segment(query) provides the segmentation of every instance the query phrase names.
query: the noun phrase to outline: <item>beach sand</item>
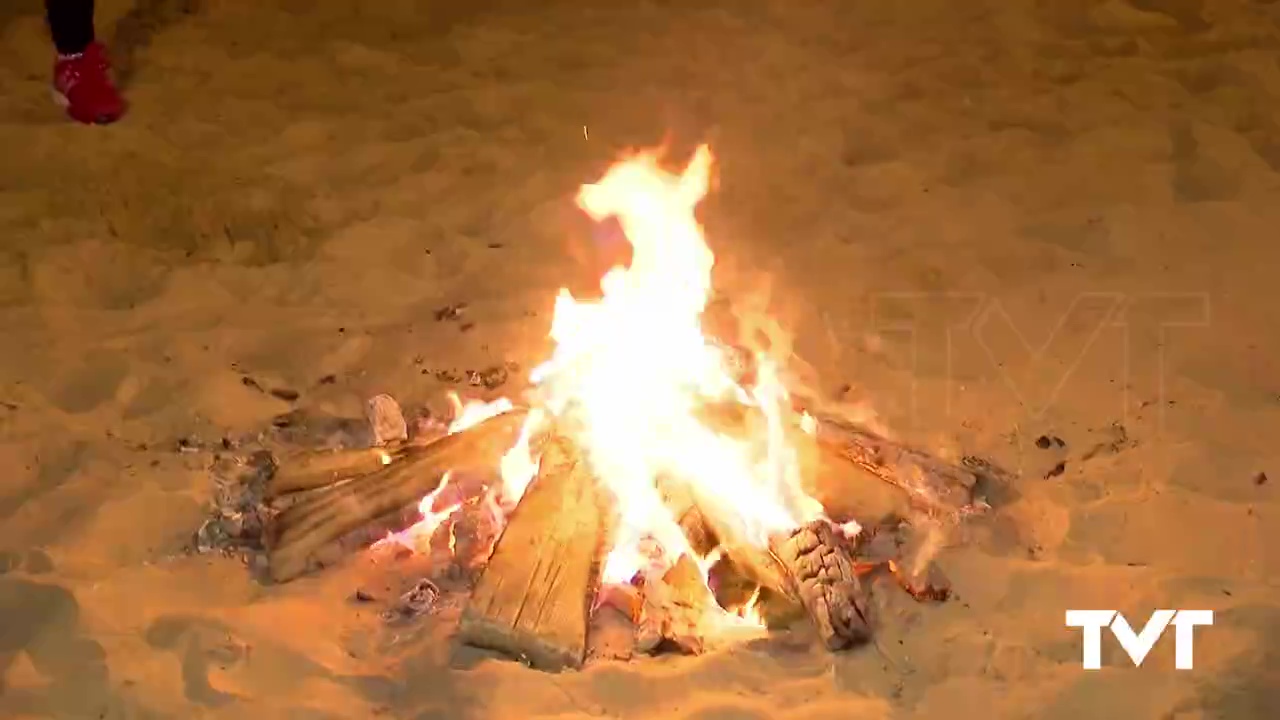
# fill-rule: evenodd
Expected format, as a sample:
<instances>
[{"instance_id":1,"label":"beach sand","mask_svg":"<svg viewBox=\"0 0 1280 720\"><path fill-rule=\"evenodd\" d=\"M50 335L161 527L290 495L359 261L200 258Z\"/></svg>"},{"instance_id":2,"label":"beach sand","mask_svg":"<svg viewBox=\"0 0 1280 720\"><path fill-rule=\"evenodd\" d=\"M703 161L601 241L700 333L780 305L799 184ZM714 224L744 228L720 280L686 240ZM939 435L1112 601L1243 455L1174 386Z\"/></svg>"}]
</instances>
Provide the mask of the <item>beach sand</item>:
<instances>
[{"instance_id":1,"label":"beach sand","mask_svg":"<svg viewBox=\"0 0 1280 720\"><path fill-rule=\"evenodd\" d=\"M687 720L782 718L1280 718L1280 332L1276 331L1280 164L1280 4L1258 0L1107 0L568 2L101 0L97 24L118 60L133 111L114 128L74 127L47 100L50 50L36 3L6 3L0 18L0 716L7 718L676 718ZM490 658L451 664L448 624L385 625L373 610L350 603L360 562L278 588L256 584L237 561L183 553L210 497L209 453L177 453L176 440L253 433L292 405L244 386L242 376L298 390L306 406L358 416L365 397L387 391L405 402L438 401L449 388L434 372L541 360L557 288L590 289L608 262L572 198L626 149L667 141L676 160L705 140L718 157L718 183L702 207L720 289L739 298L761 290L824 390L871 406L897 435L933 449L988 455L1021 474L1013 493L938 558L959 599L906 609L872 647L836 657L812 647L754 643L700 657L605 663L554 676ZM1065 608L1118 609L1139 626L1154 608L1213 608L1217 622L1196 632L1194 671L1174 671L1172 632L1138 669L1106 638L1102 671L1082 671L1080 632L1062 626ZM468 326L435 321L436 308L467 302ZM1064 439L1061 452L1035 447L1042 433Z\"/></svg>"}]
</instances>

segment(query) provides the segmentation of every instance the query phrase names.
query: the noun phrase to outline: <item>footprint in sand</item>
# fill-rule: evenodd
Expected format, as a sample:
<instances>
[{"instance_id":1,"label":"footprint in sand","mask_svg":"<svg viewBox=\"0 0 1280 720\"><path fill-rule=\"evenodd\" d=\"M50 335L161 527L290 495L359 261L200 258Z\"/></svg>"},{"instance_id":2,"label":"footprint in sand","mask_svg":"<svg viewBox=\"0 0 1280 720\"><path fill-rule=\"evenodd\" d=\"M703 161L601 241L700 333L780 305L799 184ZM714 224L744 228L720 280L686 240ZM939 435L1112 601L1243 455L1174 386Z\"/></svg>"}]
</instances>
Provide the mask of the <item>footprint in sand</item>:
<instances>
[{"instance_id":1,"label":"footprint in sand","mask_svg":"<svg viewBox=\"0 0 1280 720\"><path fill-rule=\"evenodd\" d=\"M0 717L75 717L109 718L142 716L134 702L118 694L110 676L103 647L82 633L79 624L80 608L73 594L61 586L8 577L0 577L0 659Z\"/></svg>"},{"instance_id":2,"label":"footprint in sand","mask_svg":"<svg viewBox=\"0 0 1280 720\"><path fill-rule=\"evenodd\" d=\"M57 245L31 254L29 274L32 293L43 301L58 305L70 305L111 310L130 309L156 297L164 291L168 279L167 269L156 253L126 245L94 240Z\"/></svg>"},{"instance_id":3,"label":"footprint in sand","mask_svg":"<svg viewBox=\"0 0 1280 720\"><path fill-rule=\"evenodd\" d=\"M1172 20L1181 29L1187 32L1196 33L1211 29L1212 25L1204 15L1205 0L1129 0L1128 4L1137 11L1149 14L1162 15Z\"/></svg>"},{"instance_id":4,"label":"footprint in sand","mask_svg":"<svg viewBox=\"0 0 1280 720\"><path fill-rule=\"evenodd\" d=\"M1180 121L1174 123L1170 130L1170 138L1174 171L1172 183L1175 199L1181 203L1215 202L1233 200L1238 196L1241 184L1239 176L1202 149L1200 139L1190 123Z\"/></svg>"},{"instance_id":5,"label":"footprint in sand","mask_svg":"<svg viewBox=\"0 0 1280 720\"><path fill-rule=\"evenodd\" d=\"M145 632L146 642L154 648L171 651L179 657L184 697L194 703L207 708L223 707L239 699L237 695L214 688L208 676L213 668L227 669L244 661L249 651L248 645L238 641L229 630L217 622L179 616L166 616L155 621Z\"/></svg>"},{"instance_id":6,"label":"footprint in sand","mask_svg":"<svg viewBox=\"0 0 1280 720\"><path fill-rule=\"evenodd\" d=\"M1188 63L1174 74L1176 80L1198 105L1211 108L1232 119L1231 130L1242 136L1257 157L1263 161L1272 172L1280 172L1280 128L1271 109L1274 99L1265 80L1224 49L1224 57L1207 59L1197 63Z\"/></svg>"},{"instance_id":7,"label":"footprint in sand","mask_svg":"<svg viewBox=\"0 0 1280 720\"><path fill-rule=\"evenodd\" d=\"M1273 456L1260 457L1253 449L1221 443L1198 446L1183 455L1178 463L1173 466L1168 481L1170 486L1179 488L1213 499L1230 503L1255 503L1269 498L1266 487L1256 481L1260 468L1271 466L1277 459Z\"/></svg>"},{"instance_id":8,"label":"footprint in sand","mask_svg":"<svg viewBox=\"0 0 1280 720\"><path fill-rule=\"evenodd\" d=\"M89 454L88 444L77 442L58 447L40 458L40 463L34 479L17 490L0 498L0 522L5 521L24 507L55 491L76 476Z\"/></svg>"},{"instance_id":9,"label":"footprint in sand","mask_svg":"<svg viewBox=\"0 0 1280 720\"><path fill-rule=\"evenodd\" d=\"M50 401L64 412L75 414L88 413L112 401L121 385L129 375L131 363L128 357L121 353L103 352L81 359L80 363L55 376L46 392Z\"/></svg>"},{"instance_id":10,"label":"footprint in sand","mask_svg":"<svg viewBox=\"0 0 1280 720\"><path fill-rule=\"evenodd\" d=\"M392 705L404 697L413 683L410 679L402 683L383 677L338 676L316 662L281 645L261 641L251 642L237 634L234 629L216 620L188 615L165 615L156 620L145 630L144 639L153 648L171 653L177 657L183 692L186 699L198 706L211 709L224 708L269 694L282 698L292 697L295 691L303 692L305 702L308 685L318 679L334 681L351 687L369 703L383 706ZM301 706L290 709L291 717L330 717L317 709Z\"/></svg>"}]
</instances>

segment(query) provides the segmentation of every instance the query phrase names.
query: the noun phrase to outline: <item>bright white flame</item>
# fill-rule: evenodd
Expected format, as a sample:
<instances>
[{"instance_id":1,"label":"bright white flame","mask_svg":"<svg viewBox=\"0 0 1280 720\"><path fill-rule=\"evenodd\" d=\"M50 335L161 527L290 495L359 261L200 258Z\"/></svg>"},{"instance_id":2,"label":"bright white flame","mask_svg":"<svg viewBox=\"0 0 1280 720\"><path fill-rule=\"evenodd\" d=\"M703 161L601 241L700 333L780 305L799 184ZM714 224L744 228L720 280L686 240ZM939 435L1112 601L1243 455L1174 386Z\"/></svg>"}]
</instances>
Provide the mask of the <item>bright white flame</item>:
<instances>
[{"instance_id":1,"label":"bright white flame","mask_svg":"<svg viewBox=\"0 0 1280 720\"><path fill-rule=\"evenodd\" d=\"M812 434L817 428L811 416L794 414L777 359L761 352L754 357L752 380L744 385L735 369L741 359L706 338L700 318L712 293L713 256L694 211L708 189L712 162L710 150L701 146L680 175L662 170L654 153L640 153L613 166L599 182L581 188L577 204L595 220L617 219L633 249L630 266L610 269L602 279L600 300L580 300L564 289L557 295L550 334L556 345L551 358L533 371L529 419L519 439L501 462L502 487L485 500L505 514L514 507L536 475L537 460L531 447L533 435L550 419L582 449L595 474L613 494L621 520L603 571L606 584L626 584L636 577L658 578L685 553L698 560L658 489L658 482L687 485L704 513L714 513L720 530L729 529L722 541L766 546L771 537L823 516L822 506L800 488L798 460L790 439L795 428ZM455 418L448 431L455 432L511 409L511 402L463 403L454 396ZM758 593L738 611L707 618L708 631L759 627ZM732 407L758 420L736 428L709 424L704 411ZM422 528L432 533L439 524L433 496L424 499ZM705 582L719 551L698 562Z\"/></svg>"},{"instance_id":2,"label":"bright white flame","mask_svg":"<svg viewBox=\"0 0 1280 720\"><path fill-rule=\"evenodd\" d=\"M470 401L464 403L456 393L449 393L448 397L453 408L453 419L450 423L448 430L450 434L458 432L513 409L513 404L508 398L501 398L492 402Z\"/></svg>"},{"instance_id":3,"label":"bright white flame","mask_svg":"<svg viewBox=\"0 0 1280 720\"><path fill-rule=\"evenodd\" d=\"M656 488L659 477L689 484L697 499L738 535L733 541L766 545L770 536L821 516L823 508L799 488L797 459L788 441L788 429L797 425L774 358L758 355L754 385L740 388L724 351L705 337L700 319L712 291L711 276L714 260L693 210L708 188L712 157L704 146L679 176L662 170L653 154L641 154L615 165L598 183L583 187L577 202L594 220L617 219L634 250L630 267L611 269L601 281L601 300L577 300L565 289L557 296L551 335L557 346L551 359L533 373L540 397L584 449L595 472L612 491L621 513L621 527L606 566L606 582L620 582L651 565L642 542L657 541L669 563L690 550L687 541ZM748 405L766 419L761 433L729 432L708 425L699 411L720 402Z\"/></svg>"}]
</instances>

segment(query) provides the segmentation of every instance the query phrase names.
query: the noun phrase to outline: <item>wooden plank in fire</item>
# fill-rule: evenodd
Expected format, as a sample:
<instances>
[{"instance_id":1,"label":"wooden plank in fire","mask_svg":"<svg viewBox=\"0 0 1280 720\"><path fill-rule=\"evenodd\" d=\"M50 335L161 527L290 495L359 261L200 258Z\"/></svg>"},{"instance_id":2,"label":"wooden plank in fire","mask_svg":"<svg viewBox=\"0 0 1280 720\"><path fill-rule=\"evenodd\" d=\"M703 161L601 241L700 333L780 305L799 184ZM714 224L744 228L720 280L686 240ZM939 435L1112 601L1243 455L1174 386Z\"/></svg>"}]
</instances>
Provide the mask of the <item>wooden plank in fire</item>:
<instances>
[{"instance_id":1,"label":"wooden plank in fire","mask_svg":"<svg viewBox=\"0 0 1280 720\"><path fill-rule=\"evenodd\" d=\"M815 437L820 447L835 456L856 466L878 478L903 490L914 506L933 515L955 519L981 510L984 506L979 496L979 474L970 468L951 463L921 450L898 443L862 426L826 415L815 415Z\"/></svg>"},{"instance_id":2,"label":"wooden plank in fire","mask_svg":"<svg viewBox=\"0 0 1280 720\"><path fill-rule=\"evenodd\" d=\"M607 507L603 491L578 447L562 436L551 436L543 448L538 473L502 533L461 618L457 639L463 644L493 650L521 660L538 669L553 670L582 667L585 657L590 607L600 583L605 538L612 509Z\"/></svg>"},{"instance_id":3,"label":"wooden plank in fire","mask_svg":"<svg viewBox=\"0 0 1280 720\"><path fill-rule=\"evenodd\" d=\"M463 431L442 437L424 446L406 448L387 465L377 463L374 470L348 479L339 477L334 483L314 490L278 514L269 525L267 536L267 555L271 578L277 582L288 581L320 565L334 544L372 524L382 533L389 518L398 517L439 486L444 475L451 470L473 467L493 467L516 441L526 418L525 411L512 411L489 419Z\"/></svg>"}]
</instances>

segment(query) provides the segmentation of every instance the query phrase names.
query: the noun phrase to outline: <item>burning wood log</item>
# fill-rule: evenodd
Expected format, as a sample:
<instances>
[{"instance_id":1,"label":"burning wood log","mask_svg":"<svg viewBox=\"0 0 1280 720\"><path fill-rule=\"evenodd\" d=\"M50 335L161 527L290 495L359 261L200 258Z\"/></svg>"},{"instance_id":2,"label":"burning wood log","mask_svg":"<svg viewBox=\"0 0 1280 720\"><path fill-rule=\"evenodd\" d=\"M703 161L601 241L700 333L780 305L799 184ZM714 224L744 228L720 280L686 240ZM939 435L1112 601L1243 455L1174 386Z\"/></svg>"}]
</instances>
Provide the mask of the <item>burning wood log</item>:
<instances>
[{"instance_id":1,"label":"burning wood log","mask_svg":"<svg viewBox=\"0 0 1280 720\"><path fill-rule=\"evenodd\" d=\"M316 489L375 472L405 455L406 448L368 448L299 452L281 459L274 474L267 483L265 489L266 499L271 500L290 493Z\"/></svg>"},{"instance_id":2,"label":"burning wood log","mask_svg":"<svg viewBox=\"0 0 1280 720\"><path fill-rule=\"evenodd\" d=\"M368 437L374 447L309 450L295 452L281 460L265 487L265 498L270 501L292 493L324 487L374 472L437 440L445 434L409 436L405 419L398 403L388 395L383 394L372 397L365 403Z\"/></svg>"},{"instance_id":3,"label":"burning wood log","mask_svg":"<svg viewBox=\"0 0 1280 720\"><path fill-rule=\"evenodd\" d=\"M799 528L788 535L776 538L770 543L773 554L789 573L793 588L827 648L833 651L846 649L869 641L872 629L865 613L868 606L852 559L844 541L827 520L817 520Z\"/></svg>"},{"instance_id":4,"label":"burning wood log","mask_svg":"<svg viewBox=\"0 0 1280 720\"><path fill-rule=\"evenodd\" d=\"M412 506L437 487L446 473L452 469L479 466L493 466L516 441L525 418L525 412L512 411L489 419L463 431L442 437L426 445L405 448L400 459L373 471L317 490L281 512L273 519L267 533L268 562L271 578L277 582L289 581L313 568L325 548L371 523L381 524Z\"/></svg>"},{"instance_id":5,"label":"burning wood log","mask_svg":"<svg viewBox=\"0 0 1280 720\"><path fill-rule=\"evenodd\" d=\"M976 495L978 475L966 468L943 460L923 451L897 443L861 426L831 417L816 417L815 439L824 450L903 490L913 505L932 514L956 517L974 512L981 506Z\"/></svg>"},{"instance_id":6,"label":"burning wood log","mask_svg":"<svg viewBox=\"0 0 1280 720\"><path fill-rule=\"evenodd\" d=\"M588 658L611 660L630 660L636 649L636 629L642 606L641 592L634 584L605 584L598 590L595 606L592 611L588 634Z\"/></svg>"},{"instance_id":7,"label":"burning wood log","mask_svg":"<svg viewBox=\"0 0 1280 720\"><path fill-rule=\"evenodd\" d=\"M636 631L636 646L639 651L652 654L660 651L666 646L687 654L699 654L703 652L706 633L705 622L713 610L714 599L704 582L696 562L686 553L660 579L645 583L644 598Z\"/></svg>"},{"instance_id":8,"label":"burning wood log","mask_svg":"<svg viewBox=\"0 0 1280 720\"><path fill-rule=\"evenodd\" d=\"M599 586L607 524L612 512L580 449L562 436L551 436L544 447L538 473L511 517L497 544L461 618L457 637L462 644L499 651L545 671L580 667L584 663L590 607Z\"/></svg>"},{"instance_id":9,"label":"burning wood log","mask_svg":"<svg viewBox=\"0 0 1280 720\"><path fill-rule=\"evenodd\" d=\"M705 556L721 544L710 522L704 515L696 500L692 488L686 483L670 477L660 477L656 484L662 501L683 532L692 550L700 556Z\"/></svg>"},{"instance_id":10,"label":"burning wood log","mask_svg":"<svg viewBox=\"0 0 1280 720\"><path fill-rule=\"evenodd\" d=\"M705 526L700 532L716 539L716 546L746 580L775 592L780 603L787 595L799 600L791 592L786 568L767 549L758 547L741 537L722 516L695 499L695 511L684 516L686 524L691 518L698 518Z\"/></svg>"},{"instance_id":11,"label":"burning wood log","mask_svg":"<svg viewBox=\"0 0 1280 720\"><path fill-rule=\"evenodd\" d=\"M730 565L736 581L754 588L764 588L760 596L769 606L769 617L790 618L799 610L800 600L794 592L785 569L767 549L757 547L743 539L722 516L715 512L710 502L701 497L689 484L665 477L658 485L664 504L676 519L695 553L705 557L714 550L723 554L722 564Z\"/></svg>"}]
</instances>

